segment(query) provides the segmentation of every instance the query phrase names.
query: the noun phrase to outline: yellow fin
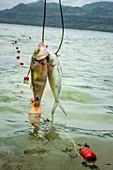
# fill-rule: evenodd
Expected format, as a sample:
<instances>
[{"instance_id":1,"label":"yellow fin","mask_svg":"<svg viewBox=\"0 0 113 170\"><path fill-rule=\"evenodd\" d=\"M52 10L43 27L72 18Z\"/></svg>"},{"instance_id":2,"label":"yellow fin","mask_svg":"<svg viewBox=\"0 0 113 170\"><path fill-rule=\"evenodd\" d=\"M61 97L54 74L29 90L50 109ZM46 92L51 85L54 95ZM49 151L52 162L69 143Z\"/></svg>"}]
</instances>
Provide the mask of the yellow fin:
<instances>
[{"instance_id":1,"label":"yellow fin","mask_svg":"<svg viewBox=\"0 0 113 170\"><path fill-rule=\"evenodd\" d=\"M33 103L30 111L29 114L35 113L39 114L40 117L41 115L41 106L35 106L35 103Z\"/></svg>"},{"instance_id":2,"label":"yellow fin","mask_svg":"<svg viewBox=\"0 0 113 170\"><path fill-rule=\"evenodd\" d=\"M31 71L31 67L30 66L27 76L29 75Z\"/></svg>"}]
</instances>

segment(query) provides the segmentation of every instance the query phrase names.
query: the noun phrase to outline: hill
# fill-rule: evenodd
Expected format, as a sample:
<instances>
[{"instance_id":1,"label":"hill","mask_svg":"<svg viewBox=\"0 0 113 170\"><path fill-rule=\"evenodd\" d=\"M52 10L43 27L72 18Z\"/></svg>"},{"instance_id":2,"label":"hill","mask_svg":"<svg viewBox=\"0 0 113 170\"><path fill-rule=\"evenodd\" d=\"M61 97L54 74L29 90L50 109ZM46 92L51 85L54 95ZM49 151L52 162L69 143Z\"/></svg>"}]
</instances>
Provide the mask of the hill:
<instances>
[{"instance_id":1,"label":"hill","mask_svg":"<svg viewBox=\"0 0 113 170\"><path fill-rule=\"evenodd\" d=\"M95 2L97 3L93 3L85 5L81 7L77 7L63 6L62 4L64 18L64 22L65 28L78 29L87 30L91 30L106 31L113 32L113 2ZM44 3L41 1L31 3L27 4L21 3L14 7L13 8L0 11L0 23L20 24L27 25L31 25L42 26L43 20L43 7ZM59 4L57 3L47 3L46 26L51 27L61 27L61 22Z\"/></svg>"}]
</instances>

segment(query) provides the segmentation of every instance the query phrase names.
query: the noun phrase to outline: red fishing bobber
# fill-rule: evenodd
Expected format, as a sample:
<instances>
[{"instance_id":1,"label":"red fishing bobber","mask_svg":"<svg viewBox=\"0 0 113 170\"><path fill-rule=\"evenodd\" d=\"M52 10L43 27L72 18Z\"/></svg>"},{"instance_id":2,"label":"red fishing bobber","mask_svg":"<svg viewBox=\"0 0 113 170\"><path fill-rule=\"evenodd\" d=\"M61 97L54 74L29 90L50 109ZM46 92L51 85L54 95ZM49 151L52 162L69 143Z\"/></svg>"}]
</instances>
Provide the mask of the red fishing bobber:
<instances>
[{"instance_id":1,"label":"red fishing bobber","mask_svg":"<svg viewBox=\"0 0 113 170\"><path fill-rule=\"evenodd\" d=\"M20 40L19 38L18 40Z\"/></svg>"},{"instance_id":2,"label":"red fishing bobber","mask_svg":"<svg viewBox=\"0 0 113 170\"><path fill-rule=\"evenodd\" d=\"M15 48L18 49L18 47Z\"/></svg>"},{"instance_id":3,"label":"red fishing bobber","mask_svg":"<svg viewBox=\"0 0 113 170\"><path fill-rule=\"evenodd\" d=\"M32 97L31 100L32 103L34 103L34 97Z\"/></svg>"},{"instance_id":4,"label":"red fishing bobber","mask_svg":"<svg viewBox=\"0 0 113 170\"><path fill-rule=\"evenodd\" d=\"M20 50L17 50L17 53L20 53Z\"/></svg>"},{"instance_id":5,"label":"red fishing bobber","mask_svg":"<svg viewBox=\"0 0 113 170\"><path fill-rule=\"evenodd\" d=\"M12 44L14 45L16 43L13 42Z\"/></svg>"},{"instance_id":6,"label":"red fishing bobber","mask_svg":"<svg viewBox=\"0 0 113 170\"><path fill-rule=\"evenodd\" d=\"M24 83L27 84L28 84L29 80L29 78L30 77L26 76L24 78Z\"/></svg>"},{"instance_id":7,"label":"red fishing bobber","mask_svg":"<svg viewBox=\"0 0 113 170\"><path fill-rule=\"evenodd\" d=\"M14 42L17 43L17 41Z\"/></svg>"},{"instance_id":8,"label":"red fishing bobber","mask_svg":"<svg viewBox=\"0 0 113 170\"><path fill-rule=\"evenodd\" d=\"M20 65L24 65L24 63L22 62L20 62Z\"/></svg>"},{"instance_id":9,"label":"red fishing bobber","mask_svg":"<svg viewBox=\"0 0 113 170\"><path fill-rule=\"evenodd\" d=\"M25 75L24 80L29 80L29 78L30 77L26 76Z\"/></svg>"},{"instance_id":10,"label":"red fishing bobber","mask_svg":"<svg viewBox=\"0 0 113 170\"><path fill-rule=\"evenodd\" d=\"M80 149L80 155L85 159L83 160L87 160L85 161L92 163L90 162L95 162L97 159L95 154L87 147L84 147Z\"/></svg>"},{"instance_id":11,"label":"red fishing bobber","mask_svg":"<svg viewBox=\"0 0 113 170\"><path fill-rule=\"evenodd\" d=\"M20 56L15 57L18 59L20 59Z\"/></svg>"},{"instance_id":12,"label":"red fishing bobber","mask_svg":"<svg viewBox=\"0 0 113 170\"><path fill-rule=\"evenodd\" d=\"M28 38L31 39L31 37Z\"/></svg>"}]
</instances>

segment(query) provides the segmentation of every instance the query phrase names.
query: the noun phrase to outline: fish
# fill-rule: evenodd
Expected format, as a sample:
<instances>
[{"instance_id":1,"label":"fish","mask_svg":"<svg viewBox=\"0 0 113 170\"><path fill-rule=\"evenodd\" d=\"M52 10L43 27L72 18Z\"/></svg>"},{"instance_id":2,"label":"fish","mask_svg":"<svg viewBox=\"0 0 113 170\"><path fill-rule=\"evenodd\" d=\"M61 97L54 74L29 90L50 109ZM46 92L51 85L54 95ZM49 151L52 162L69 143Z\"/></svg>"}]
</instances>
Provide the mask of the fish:
<instances>
[{"instance_id":1,"label":"fish","mask_svg":"<svg viewBox=\"0 0 113 170\"><path fill-rule=\"evenodd\" d=\"M47 80L47 71L48 73L47 64L47 59L46 61L47 52L46 47L41 41L36 47L31 58L30 68L29 72L31 72L31 87L34 97L34 103L33 103L30 111L29 114L34 114L34 113L39 115L40 117L41 115L41 100L44 90Z\"/></svg>"},{"instance_id":2,"label":"fish","mask_svg":"<svg viewBox=\"0 0 113 170\"><path fill-rule=\"evenodd\" d=\"M57 107L58 106L59 106L66 116L67 116L67 115L64 109L60 103L59 98L59 97L61 90L62 74L62 70L60 64L60 63L56 54L51 52L47 47L48 57L47 55L47 60L49 64L48 71L48 78L50 86L51 89L55 100L52 110L52 113L51 114L53 115Z\"/></svg>"}]
</instances>

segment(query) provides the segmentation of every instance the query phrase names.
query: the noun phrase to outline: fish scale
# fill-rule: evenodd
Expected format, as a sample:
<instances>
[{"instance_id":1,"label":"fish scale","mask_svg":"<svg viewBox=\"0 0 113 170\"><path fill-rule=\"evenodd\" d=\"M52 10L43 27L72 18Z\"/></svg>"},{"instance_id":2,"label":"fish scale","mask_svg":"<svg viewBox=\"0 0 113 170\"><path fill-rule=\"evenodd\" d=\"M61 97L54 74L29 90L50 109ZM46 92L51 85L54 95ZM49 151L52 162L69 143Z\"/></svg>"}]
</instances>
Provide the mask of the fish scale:
<instances>
[{"instance_id":1,"label":"fish scale","mask_svg":"<svg viewBox=\"0 0 113 170\"><path fill-rule=\"evenodd\" d=\"M59 99L59 97L61 89L62 74L62 70L60 66L60 62L58 60L57 56L48 49L47 50L48 54L49 70L51 71L48 71L48 77L50 86L55 100L52 111L52 115L53 115L55 111L57 106L59 106L64 113L66 115L67 115L64 109L61 105Z\"/></svg>"},{"instance_id":2,"label":"fish scale","mask_svg":"<svg viewBox=\"0 0 113 170\"><path fill-rule=\"evenodd\" d=\"M47 66L46 53L47 55L46 50L46 48L44 44L43 43L39 43L35 49L32 56L31 61L30 67L31 71L31 86L34 96L34 102L31 109L29 113L39 113L41 116L41 109L39 108L41 108L40 104L41 106L41 100L44 90L47 80ZM45 59L44 57L45 54Z\"/></svg>"}]
</instances>

